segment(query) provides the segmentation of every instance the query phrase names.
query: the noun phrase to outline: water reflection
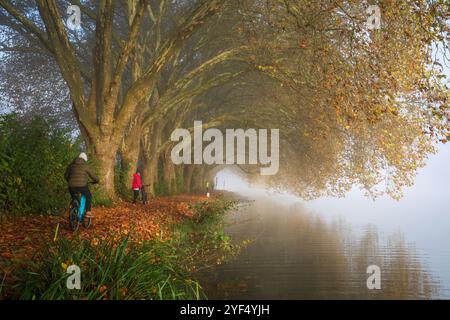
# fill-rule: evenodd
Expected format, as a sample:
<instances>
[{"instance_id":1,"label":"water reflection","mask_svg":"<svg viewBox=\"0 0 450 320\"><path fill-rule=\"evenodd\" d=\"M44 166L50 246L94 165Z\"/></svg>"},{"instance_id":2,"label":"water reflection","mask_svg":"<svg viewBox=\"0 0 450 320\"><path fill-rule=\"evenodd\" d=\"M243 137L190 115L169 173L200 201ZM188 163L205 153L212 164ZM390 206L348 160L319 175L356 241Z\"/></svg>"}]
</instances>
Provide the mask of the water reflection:
<instances>
[{"instance_id":1,"label":"water reflection","mask_svg":"<svg viewBox=\"0 0 450 320\"><path fill-rule=\"evenodd\" d=\"M228 232L237 240L249 239L253 241L237 259L201 275L209 299L379 299L383 298L396 299L427 299L440 296L439 281L428 270L425 257L420 255L413 244L408 243L400 231L385 236L372 225L368 225L362 230L352 230L352 226L343 219L327 222L321 216L307 212L298 204L288 205L274 201L269 198L259 199L249 205L242 206L238 212L229 216ZM367 290L366 282L369 275L365 271L369 265L378 265L381 269L381 290Z\"/></svg>"}]
</instances>

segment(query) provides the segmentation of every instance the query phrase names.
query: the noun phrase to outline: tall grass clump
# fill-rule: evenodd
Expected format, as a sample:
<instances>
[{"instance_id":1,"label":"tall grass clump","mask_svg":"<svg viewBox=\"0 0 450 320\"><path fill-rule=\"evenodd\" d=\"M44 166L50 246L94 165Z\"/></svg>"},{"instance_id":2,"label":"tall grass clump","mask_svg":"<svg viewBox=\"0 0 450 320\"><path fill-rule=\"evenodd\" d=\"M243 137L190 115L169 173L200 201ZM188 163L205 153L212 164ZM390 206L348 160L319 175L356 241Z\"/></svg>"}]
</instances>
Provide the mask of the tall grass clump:
<instances>
[{"instance_id":1,"label":"tall grass clump","mask_svg":"<svg viewBox=\"0 0 450 320\"><path fill-rule=\"evenodd\" d=\"M184 267L176 261L177 255L173 246L157 241L149 241L141 244L130 241L128 236L116 242L106 240L95 243L86 240L78 241L60 240L56 245L48 246L37 263L33 263L27 271L22 274L23 280L19 285L14 288L19 299L87 299L91 300L108 299L197 299L201 298L198 283L190 278ZM66 271L69 265L76 265L80 267L81 273L81 289L68 290L66 284L70 275Z\"/></svg>"}]
</instances>

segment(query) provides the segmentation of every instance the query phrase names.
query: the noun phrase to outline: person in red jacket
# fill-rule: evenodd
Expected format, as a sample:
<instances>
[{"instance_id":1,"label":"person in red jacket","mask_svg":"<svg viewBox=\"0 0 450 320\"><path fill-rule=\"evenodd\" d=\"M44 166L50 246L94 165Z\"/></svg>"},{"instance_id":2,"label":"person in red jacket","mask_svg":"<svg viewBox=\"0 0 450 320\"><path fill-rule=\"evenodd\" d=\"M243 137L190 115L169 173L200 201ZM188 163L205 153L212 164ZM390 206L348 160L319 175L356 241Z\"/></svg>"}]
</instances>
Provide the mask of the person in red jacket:
<instances>
[{"instance_id":1,"label":"person in red jacket","mask_svg":"<svg viewBox=\"0 0 450 320\"><path fill-rule=\"evenodd\" d=\"M133 177L132 187L133 189L133 204L135 204L139 195L139 193L142 187L142 183L139 171L132 175L134 176Z\"/></svg>"}]
</instances>

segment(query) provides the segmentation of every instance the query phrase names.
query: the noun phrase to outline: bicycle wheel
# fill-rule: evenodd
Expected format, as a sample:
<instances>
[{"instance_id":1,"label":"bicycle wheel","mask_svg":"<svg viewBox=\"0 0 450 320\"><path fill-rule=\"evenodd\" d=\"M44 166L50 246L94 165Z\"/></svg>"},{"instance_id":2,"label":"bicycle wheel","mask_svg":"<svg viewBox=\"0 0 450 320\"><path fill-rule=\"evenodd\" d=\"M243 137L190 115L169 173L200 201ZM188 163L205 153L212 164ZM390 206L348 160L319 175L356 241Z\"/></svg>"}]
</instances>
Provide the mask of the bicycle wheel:
<instances>
[{"instance_id":1,"label":"bicycle wheel","mask_svg":"<svg viewBox=\"0 0 450 320\"><path fill-rule=\"evenodd\" d=\"M83 218L83 225L85 228L89 228L90 227L92 222L92 218L87 218L85 215Z\"/></svg>"},{"instance_id":2,"label":"bicycle wheel","mask_svg":"<svg viewBox=\"0 0 450 320\"><path fill-rule=\"evenodd\" d=\"M144 205L146 205L148 203L148 199L146 191L143 189L142 190L142 200Z\"/></svg>"},{"instance_id":3,"label":"bicycle wheel","mask_svg":"<svg viewBox=\"0 0 450 320\"><path fill-rule=\"evenodd\" d=\"M69 212L69 221L72 231L77 231L79 226L78 216L78 212L79 204L77 200L73 200L75 201L72 201Z\"/></svg>"}]
</instances>

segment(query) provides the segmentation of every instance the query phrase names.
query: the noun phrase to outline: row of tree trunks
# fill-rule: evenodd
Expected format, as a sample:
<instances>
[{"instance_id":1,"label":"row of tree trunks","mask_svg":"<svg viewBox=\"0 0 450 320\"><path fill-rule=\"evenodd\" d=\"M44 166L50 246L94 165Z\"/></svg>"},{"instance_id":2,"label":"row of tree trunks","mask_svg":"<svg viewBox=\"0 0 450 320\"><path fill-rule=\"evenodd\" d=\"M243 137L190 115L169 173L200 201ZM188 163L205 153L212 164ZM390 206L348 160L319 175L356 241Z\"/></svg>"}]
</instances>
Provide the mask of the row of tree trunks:
<instances>
[{"instance_id":1,"label":"row of tree trunks","mask_svg":"<svg viewBox=\"0 0 450 320\"><path fill-rule=\"evenodd\" d=\"M142 30L142 23L154 19L152 4L147 0L126 1L126 12L129 28L127 34L121 36L118 47L114 45L117 37L113 29L119 24L114 14L121 8L116 1L110 0L99 1L95 12L88 15L96 25L88 47L92 49L92 62L83 61L77 51L76 42L71 39L64 23L64 18L56 1L37 0L35 8L30 7L29 16L39 15L39 19L32 19L23 14L21 8L8 1L0 0L0 6L18 25L17 29L24 29L20 32L33 35L47 53L53 56L67 85L81 132L86 141L91 158L95 159L99 172L101 186L107 196L112 199L116 198L115 181L115 173L116 157L118 153L122 156L123 163L133 171L137 170L140 159L148 164L144 172L149 183L156 179L158 174L155 168L160 153L148 148L141 149L139 139L136 145L121 145L134 118L139 118L140 105L147 104L161 76L161 72L188 40L209 18L215 16L225 5L223 1L216 0L204 1L191 6L191 10L187 10L185 15L179 17L179 23L165 40L147 48L155 54L147 61L143 58L143 46L147 44L146 30ZM173 180L174 169L167 163L163 175L165 180ZM127 83L129 74L127 68L128 64L132 66L131 83ZM88 8L80 2L75 2L86 12ZM85 65L93 70L92 75L84 69ZM161 16L156 19L163 19L162 6L159 5Z\"/></svg>"}]
</instances>

